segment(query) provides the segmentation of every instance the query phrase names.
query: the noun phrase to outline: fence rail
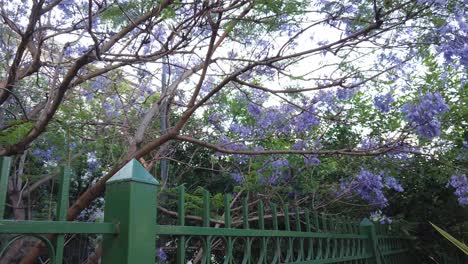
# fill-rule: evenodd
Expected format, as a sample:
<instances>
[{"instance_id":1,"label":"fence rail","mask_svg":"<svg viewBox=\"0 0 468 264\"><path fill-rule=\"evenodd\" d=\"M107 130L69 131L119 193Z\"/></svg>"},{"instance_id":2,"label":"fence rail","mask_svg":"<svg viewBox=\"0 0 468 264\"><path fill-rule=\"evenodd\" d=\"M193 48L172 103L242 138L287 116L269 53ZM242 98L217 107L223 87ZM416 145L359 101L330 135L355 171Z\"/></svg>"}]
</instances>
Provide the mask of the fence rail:
<instances>
[{"instance_id":1,"label":"fence rail","mask_svg":"<svg viewBox=\"0 0 468 264\"><path fill-rule=\"evenodd\" d=\"M32 235L43 241L49 250L52 263L62 263L63 241L65 234L103 234L102 264L156 263L164 260L156 257L156 238L167 255L165 261L171 263L229 263L371 263L379 264L398 263L412 263L409 251L412 238L389 234L379 227L367 219L360 221L344 218L332 217L302 208L290 208L286 205L280 207L273 203L267 206L261 201L254 205L249 205L246 198L242 198L241 215L242 221L232 223L231 195L224 196L224 219L213 221L211 217L211 198L207 190L203 191L203 207L201 213L201 226L187 225L186 220L186 194L184 186L177 188L177 225L157 225L157 181L136 160L132 160L107 182L105 201L104 223L65 222L65 215L67 207L70 172L66 169L62 169L59 184L59 202L57 208L57 221L22 221L0 220L0 234L20 234L11 240L15 240L25 235ZM3 184L0 196L0 207L4 210L6 191ZM2 184L8 176L8 172L4 167L0 167ZM12 242L10 240L1 251L0 256ZM0 164L7 164L6 158L0 158ZM258 217L248 219L254 211ZM53 234L54 238L43 236L43 234Z\"/></svg>"}]
</instances>

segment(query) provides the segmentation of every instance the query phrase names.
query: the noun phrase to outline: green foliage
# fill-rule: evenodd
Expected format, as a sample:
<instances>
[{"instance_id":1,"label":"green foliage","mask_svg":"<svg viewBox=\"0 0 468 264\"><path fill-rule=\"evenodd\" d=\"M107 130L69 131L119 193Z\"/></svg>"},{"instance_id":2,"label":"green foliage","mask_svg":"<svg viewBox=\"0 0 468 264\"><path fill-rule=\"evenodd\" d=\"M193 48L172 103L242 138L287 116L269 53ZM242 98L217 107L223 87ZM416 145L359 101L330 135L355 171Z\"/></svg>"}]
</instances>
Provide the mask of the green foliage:
<instances>
[{"instance_id":1,"label":"green foliage","mask_svg":"<svg viewBox=\"0 0 468 264\"><path fill-rule=\"evenodd\" d=\"M34 122L30 121L25 122L21 121L14 121L10 123L8 128L1 131L0 132L0 145L11 145L16 143L23 139L29 132L34 126Z\"/></svg>"},{"instance_id":2,"label":"green foliage","mask_svg":"<svg viewBox=\"0 0 468 264\"><path fill-rule=\"evenodd\" d=\"M142 14L147 12L156 6L158 2L157 0L144 0L140 1L123 1L125 2L117 1L104 10L104 12L99 16L102 20L110 23L114 26L119 28L125 25L128 21L128 19L135 19ZM169 11L163 10L163 14L169 13L173 11ZM172 7L169 8L172 9Z\"/></svg>"}]
</instances>

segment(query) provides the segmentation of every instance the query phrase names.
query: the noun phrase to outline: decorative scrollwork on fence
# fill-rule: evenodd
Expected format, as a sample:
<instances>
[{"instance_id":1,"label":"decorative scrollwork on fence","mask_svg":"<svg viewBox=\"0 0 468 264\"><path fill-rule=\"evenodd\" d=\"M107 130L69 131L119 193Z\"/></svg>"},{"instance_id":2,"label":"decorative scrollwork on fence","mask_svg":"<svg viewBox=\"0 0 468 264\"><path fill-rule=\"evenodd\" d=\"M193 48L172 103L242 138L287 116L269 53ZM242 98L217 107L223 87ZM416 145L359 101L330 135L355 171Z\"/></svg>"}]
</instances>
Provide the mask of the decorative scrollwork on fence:
<instances>
[{"instance_id":1,"label":"decorative scrollwork on fence","mask_svg":"<svg viewBox=\"0 0 468 264\"><path fill-rule=\"evenodd\" d=\"M14 236L8 240L8 241L2 248L0 252L0 258L1 258L8 248L16 241L25 237L34 237L38 239L43 242L47 249L49 253L50 261L50 263L55 264L55 258L56 254L55 252L55 248L52 242L46 237L42 235L30 234L21 234L23 235L18 235Z\"/></svg>"}]
</instances>

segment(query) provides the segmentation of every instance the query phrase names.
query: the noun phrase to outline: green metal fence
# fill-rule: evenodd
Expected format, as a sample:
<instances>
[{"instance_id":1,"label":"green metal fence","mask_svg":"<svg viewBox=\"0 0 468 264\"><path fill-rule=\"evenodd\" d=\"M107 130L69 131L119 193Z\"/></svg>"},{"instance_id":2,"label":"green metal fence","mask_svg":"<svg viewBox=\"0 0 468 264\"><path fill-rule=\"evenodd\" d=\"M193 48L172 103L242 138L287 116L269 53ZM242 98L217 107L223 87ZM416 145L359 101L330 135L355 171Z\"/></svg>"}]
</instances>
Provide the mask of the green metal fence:
<instances>
[{"instance_id":1,"label":"green metal fence","mask_svg":"<svg viewBox=\"0 0 468 264\"><path fill-rule=\"evenodd\" d=\"M279 207L274 204L264 205L261 201L253 206L248 204L246 198L242 198L242 221L233 222L230 208L231 198L229 194L224 197L224 219L211 219L210 196L207 190L203 192L203 207L201 215L201 225L196 225L192 222L186 222L186 211L185 190L183 186L178 187L177 218L177 225L157 225L157 181L136 160L132 160L106 183L104 223L65 222L70 174L68 169L63 169L60 174L59 197L57 208L57 221L20 221L2 220L6 194L6 184L8 175L9 159L0 157L0 209L0 234L16 234L1 250L0 257L13 241L26 236L34 236L41 240L49 251L50 263L62 263L64 234L103 234L103 247L102 264L158 263L156 255L156 239L162 242L170 263L185 263L197 260L201 263L369 263L377 264L398 263L413 263L409 249L412 238L390 234L383 228L366 219L359 222L344 218L332 217L300 208ZM255 217L250 213L251 208L255 208Z\"/></svg>"}]
</instances>

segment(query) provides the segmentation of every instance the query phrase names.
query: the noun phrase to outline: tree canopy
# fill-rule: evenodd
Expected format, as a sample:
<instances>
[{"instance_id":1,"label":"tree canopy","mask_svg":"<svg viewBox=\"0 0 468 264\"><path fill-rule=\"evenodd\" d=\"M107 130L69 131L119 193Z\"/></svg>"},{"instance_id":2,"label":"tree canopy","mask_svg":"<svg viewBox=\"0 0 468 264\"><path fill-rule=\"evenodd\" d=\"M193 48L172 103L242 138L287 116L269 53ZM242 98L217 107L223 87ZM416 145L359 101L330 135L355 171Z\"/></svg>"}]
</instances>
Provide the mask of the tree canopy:
<instances>
[{"instance_id":1,"label":"tree canopy","mask_svg":"<svg viewBox=\"0 0 468 264\"><path fill-rule=\"evenodd\" d=\"M264 0L88 0L0 1L0 156L14 156L9 192L10 203L30 207L26 198L34 200L34 210L12 209L12 216L18 219L51 216L48 192L54 192L50 183L59 164L72 166L75 176L67 220L93 218L101 208L105 182L130 160L136 158L161 181L164 191L184 183L193 190L203 185L213 193L250 193L255 198L279 201L287 201L333 212L358 216L373 214L376 220L389 223L394 220L434 221L424 211L419 215L406 208L426 194L430 196L423 206L433 203L449 204L461 212L468 201L467 159L468 155L467 100L468 28L466 18L466 0L336 1ZM457 212L456 224L466 216ZM439 196L432 197L432 187Z\"/></svg>"}]
</instances>

